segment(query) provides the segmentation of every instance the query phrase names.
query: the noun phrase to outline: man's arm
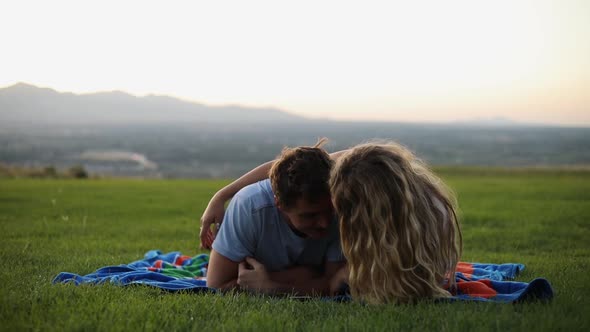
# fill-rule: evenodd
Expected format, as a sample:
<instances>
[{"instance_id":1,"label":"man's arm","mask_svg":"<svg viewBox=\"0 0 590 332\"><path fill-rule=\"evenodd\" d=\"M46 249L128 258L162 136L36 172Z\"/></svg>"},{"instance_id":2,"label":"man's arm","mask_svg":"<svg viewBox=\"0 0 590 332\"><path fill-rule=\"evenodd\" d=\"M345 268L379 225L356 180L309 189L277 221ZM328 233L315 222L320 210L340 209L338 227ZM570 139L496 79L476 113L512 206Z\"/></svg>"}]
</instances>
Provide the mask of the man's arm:
<instances>
[{"instance_id":1,"label":"man's arm","mask_svg":"<svg viewBox=\"0 0 590 332\"><path fill-rule=\"evenodd\" d=\"M302 295L322 295L324 296L331 295L332 291L331 289L331 285L335 276L336 276L338 271L345 267L345 262L326 262L325 267L324 273L322 275L311 278L307 280L303 279L298 280L294 283L296 291Z\"/></svg>"},{"instance_id":2,"label":"man's arm","mask_svg":"<svg viewBox=\"0 0 590 332\"><path fill-rule=\"evenodd\" d=\"M235 288L239 285L237 284L238 272L238 264L225 257L213 249L210 255L210 259L207 272L207 287L218 288L216 289L225 290Z\"/></svg>"},{"instance_id":3,"label":"man's arm","mask_svg":"<svg viewBox=\"0 0 590 332\"><path fill-rule=\"evenodd\" d=\"M209 266L207 276L207 286L223 290L235 289L240 287L244 289L270 294L289 293L295 293L303 295L321 294L325 295L330 284L330 277L341 264L328 263L324 275L320 276L310 267L304 266L296 266L285 270L274 272L270 272L265 276L261 264L254 260L244 266L246 271L242 271L239 267L240 264L233 261L225 257L213 249L211 252Z\"/></svg>"},{"instance_id":4,"label":"man's arm","mask_svg":"<svg viewBox=\"0 0 590 332\"><path fill-rule=\"evenodd\" d=\"M298 266L287 270L273 273L267 272L265 266L252 258L247 257L245 262L240 263L237 282L241 289L267 294L276 294L319 295L330 295L330 284L333 277L340 268L344 266L344 262L340 262L334 263L330 262L326 263L324 274L316 277L310 268Z\"/></svg>"}]
</instances>

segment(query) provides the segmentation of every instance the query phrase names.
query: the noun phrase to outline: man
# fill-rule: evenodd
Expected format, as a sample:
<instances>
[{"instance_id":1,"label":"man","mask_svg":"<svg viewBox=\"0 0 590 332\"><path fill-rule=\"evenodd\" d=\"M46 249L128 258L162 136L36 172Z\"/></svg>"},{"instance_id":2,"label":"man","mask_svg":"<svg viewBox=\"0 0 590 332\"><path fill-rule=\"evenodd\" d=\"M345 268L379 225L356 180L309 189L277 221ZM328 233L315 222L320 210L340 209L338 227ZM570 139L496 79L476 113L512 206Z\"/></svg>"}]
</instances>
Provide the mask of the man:
<instances>
[{"instance_id":1,"label":"man","mask_svg":"<svg viewBox=\"0 0 590 332\"><path fill-rule=\"evenodd\" d=\"M285 149L270 170L270 179L255 183L244 188L235 195L229 205L211 251L207 280L207 286L222 289L238 288L268 294L286 294L313 295L328 294L330 287L330 279L344 264L344 258L341 251L337 220L334 215L328 185L330 170L333 163L328 154L321 148L322 140L316 146Z\"/></svg>"}]
</instances>

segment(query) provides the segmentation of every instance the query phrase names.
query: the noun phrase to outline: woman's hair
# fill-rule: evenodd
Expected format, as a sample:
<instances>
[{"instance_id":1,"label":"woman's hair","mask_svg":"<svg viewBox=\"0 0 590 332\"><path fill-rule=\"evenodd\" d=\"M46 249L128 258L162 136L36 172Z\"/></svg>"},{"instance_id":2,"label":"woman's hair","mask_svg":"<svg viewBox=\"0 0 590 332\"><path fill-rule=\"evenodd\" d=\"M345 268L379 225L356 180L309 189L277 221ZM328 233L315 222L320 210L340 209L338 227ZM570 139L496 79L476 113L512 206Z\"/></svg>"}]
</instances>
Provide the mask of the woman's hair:
<instances>
[{"instance_id":1,"label":"woman's hair","mask_svg":"<svg viewBox=\"0 0 590 332\"><path fill-rule=\"evenodd\" d=\"M348 262L350 287L353 298L370 303L409 302L422 298L449 297L447 289L455 287L454 273L461 254L462 238L456 212L456 201L454 195L428 168L407 149L394 142L360 144L343 155L336 163L332 171L330 185L335 209L340 219L340 233L343 252Z\"/></svg>"},{"instance_id":2,"label":"woman's hair","mask_svg":"<svg viewBox=\"0 0 590 332\"><path fill-rule=\"evenodd\" d=\"M330 173L333 163L327 152L321 147L328 139L322 138L312 147L284 148L271 168L269 174L273 191L279 203L285 207L289 207L293 205L297 199L302 198L310 202L314 202L323 197L330 195L329 181Z\"/></svg>"}]
</instances>

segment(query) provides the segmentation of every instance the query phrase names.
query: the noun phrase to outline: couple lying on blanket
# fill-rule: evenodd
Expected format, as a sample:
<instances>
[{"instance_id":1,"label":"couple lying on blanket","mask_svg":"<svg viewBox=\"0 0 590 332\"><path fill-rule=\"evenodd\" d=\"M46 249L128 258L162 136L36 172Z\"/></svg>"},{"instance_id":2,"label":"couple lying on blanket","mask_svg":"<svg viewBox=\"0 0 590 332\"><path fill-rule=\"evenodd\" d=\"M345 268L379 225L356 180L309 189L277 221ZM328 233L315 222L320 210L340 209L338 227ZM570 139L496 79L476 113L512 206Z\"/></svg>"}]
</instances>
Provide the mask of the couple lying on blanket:
<instances>
[{"instance_id":1,"label":"couple lying on blanket","mask_svg":"<svg viewBox=\"0 0 590 332\"><path fill-rule=\"evenodd\" d=\"M237 288L266 294L295 293L302 295L334 295L346 285L353 298L369 303L404 303L427 298L444 298L452 296L456 287L455 275L462 248L461 232L456 213L456 200L450 190L412 152L394 142L362 144L347 150L329 154L322 148L325 138L312 147L285 148L277 160L261 165L218 192L211 200L202 218L201 243L204 248L212 248L207 275L207 286L219 289ZM224 205L231 197L231 201L225 212Z\"/></svg>"}]
</instances>

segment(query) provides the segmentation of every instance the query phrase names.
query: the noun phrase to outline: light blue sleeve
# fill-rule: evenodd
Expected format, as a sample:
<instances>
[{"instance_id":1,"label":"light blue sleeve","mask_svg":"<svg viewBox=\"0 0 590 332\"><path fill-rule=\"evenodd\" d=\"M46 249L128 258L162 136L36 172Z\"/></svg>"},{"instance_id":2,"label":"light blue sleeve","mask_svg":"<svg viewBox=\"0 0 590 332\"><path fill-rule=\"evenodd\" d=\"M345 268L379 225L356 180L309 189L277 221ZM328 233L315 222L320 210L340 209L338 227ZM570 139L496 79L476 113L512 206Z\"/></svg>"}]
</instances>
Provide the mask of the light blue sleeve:
<instances>
[{"instance_id":1,"label":"light blue sleeve","mask_svg":"<svg viewBox=\"0 0 590 332\"><path fill-rule=\"evenodd\" d=\"M331 225L331 231L330 238L326 252L326 261L331 262L339 262L346 261L342 251L340 239L339 224L338 217L334 217L334 219Z\"/></svg>"},{"instance_id":2,"label":"light blue sleeve","mask_svg":"<svg viewBox=\"0 0 590 332\"><path fill-rule=\"evenodd\" d=\"M227 209L219 231L212 245L213 249L225 257L235 262L242 262L247 256L253 257L257 245L256 240L256 224L255 216L252 212L252 201L247 197L243 197L237 194L231 201Z\"/></svg>"},{"instance_id":3,"label":"light blue sleeve","mask_svg":"<svg viewBox=\"0 0 590 332\"><path fill-rule=\"evenodd\" d=\"M326 261L331 262L340 262L345 261L345 258L343 254L341 246L339 237L333 239L329 245L326 252Z\"/></svg>"}]
</instances>

